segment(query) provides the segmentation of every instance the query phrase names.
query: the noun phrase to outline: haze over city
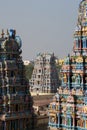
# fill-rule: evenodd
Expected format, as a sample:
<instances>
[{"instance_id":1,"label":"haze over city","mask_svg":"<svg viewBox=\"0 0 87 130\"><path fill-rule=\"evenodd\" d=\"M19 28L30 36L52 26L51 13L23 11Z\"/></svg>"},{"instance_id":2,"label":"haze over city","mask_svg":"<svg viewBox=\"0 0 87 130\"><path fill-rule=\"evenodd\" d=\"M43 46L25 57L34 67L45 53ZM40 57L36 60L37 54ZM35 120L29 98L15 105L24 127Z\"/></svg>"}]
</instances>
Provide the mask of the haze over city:
<instances>
[{"instance_id":1,"label":"haze over city","mask_svg":"<svg viewBox=\"0 0 87 130\"><path fill-rule=\"evenodd\" d=\"M7 27L9 29L11 28L16 29L17 35L20 35L23 43L22 46L23 54L22 52L23 59L30 60L34 59L39 52L44 53L42 52L56 53L54 54L60 58L67 56L67 54L72 52L73 40L73 35L77 20L78 11L78 7L79 3L81 0L25 0L27 1L22 0L18 0L12 1L13 0L6 1L4 0L0 2L0 33L3 28L6 32Z\"/></svg>"}]
</instances>

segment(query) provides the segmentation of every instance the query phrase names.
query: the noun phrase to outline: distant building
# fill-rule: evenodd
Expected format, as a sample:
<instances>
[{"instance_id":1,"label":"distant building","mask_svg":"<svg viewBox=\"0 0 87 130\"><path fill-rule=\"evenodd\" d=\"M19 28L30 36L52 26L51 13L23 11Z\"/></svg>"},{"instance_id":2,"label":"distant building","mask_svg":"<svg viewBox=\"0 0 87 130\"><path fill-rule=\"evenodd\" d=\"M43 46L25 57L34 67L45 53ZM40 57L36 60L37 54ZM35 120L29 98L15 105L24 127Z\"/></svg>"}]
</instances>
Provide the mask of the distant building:
<instances>
[{"instance_id":1,"label":"distant building","mask_svg":"<svg viewBox=\"0 0 87 130\"><path fill-rule=\"evenodd\" d=\"M27 60L22 61L24 62L24 65L29 65L31 63L29 62L31 61Z\"/></svg>"},{"instance_id":2,"label":"distant building","mask_svg":"<svg viewBox=\"0 0 87 130\"><path fill-rule=\"evenodd\" d=\"M34 64L34 68L32 76L30 81L30 85L31 91L39 93L39 92L44 93L53 93L57 91L58 85L58 75L55 63L55 58L54 54L42 53L44 54L39 54L36 59Z\"/></svg>"}]
</instances>

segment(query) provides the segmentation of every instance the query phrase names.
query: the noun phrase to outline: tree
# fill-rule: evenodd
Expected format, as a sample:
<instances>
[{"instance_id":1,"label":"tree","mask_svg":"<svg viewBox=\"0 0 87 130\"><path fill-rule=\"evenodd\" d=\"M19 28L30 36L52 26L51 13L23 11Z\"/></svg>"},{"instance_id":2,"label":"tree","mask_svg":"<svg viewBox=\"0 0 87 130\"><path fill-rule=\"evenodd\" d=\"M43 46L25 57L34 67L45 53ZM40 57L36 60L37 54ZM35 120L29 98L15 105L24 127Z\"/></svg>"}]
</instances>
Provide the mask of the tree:
<instances>
[{"instance_id":1,"label":"tree","mask_svg":"<svg viewBox=\"0 0 87 130\"><path fill-rule=\"evenodd\" d=\"M57 70L58 74L59 81L59 85L61 85L61 72L60 71L62 67L63 66L58 63L56 63Z\"/></svg>"},{"instance_id":2,"label":"tree","mask_svg":"<svg viewBox=\"0 0 87 130\"><path fill-rule=\"evenodd\" d=\"M25 70L26 78L29 80L31 77L34 67L33 63L28 64L30 65L25 65Z\"/></svg>"}]
</instances>

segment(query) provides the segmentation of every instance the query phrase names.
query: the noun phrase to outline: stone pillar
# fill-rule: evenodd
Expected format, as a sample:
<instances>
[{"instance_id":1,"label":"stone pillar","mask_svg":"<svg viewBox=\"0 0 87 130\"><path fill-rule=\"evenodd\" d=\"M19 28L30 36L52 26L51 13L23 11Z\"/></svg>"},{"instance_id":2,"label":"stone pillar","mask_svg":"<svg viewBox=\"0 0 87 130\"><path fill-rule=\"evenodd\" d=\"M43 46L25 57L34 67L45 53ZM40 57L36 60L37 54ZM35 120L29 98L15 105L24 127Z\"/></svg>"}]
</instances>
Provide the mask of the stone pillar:
<instances>
[{"instance_id":1,"label":"stone pillar","mask_svg":"<svg viewBox=\"0 0 87 130\"><path fill-rule=\"evenodd\" d=\"M60 113L57 113L58 122L57 123L58 128L60 125Z\"/></svg>"},{"instance_id":2,"label":"stone pillar","mask_svg":"<svg viewBox=\"0 0 87 130\"><path fill-rule=\"evenodd\" d=\"M70 90L70 74L68 74L68 87Z\"/></svg>"},{"instance_id":3,"label":"stone pillar","mask_svg":"<svg viewBox=\"0 0 87 130\"><path fill-rule=\"evenodd\" d=\"M75 116L73 116L73 127L75 127Z\"/></svg>"},{"instance_id":4,"label":"stone pillar","mask_svg":"<svg viewBox=\"0 0 87 130\"><path fill-rule=\"evenodd\" d=\"M3 121L3 129L6 130L6 121Z\"/></svg>"}]
</instances>

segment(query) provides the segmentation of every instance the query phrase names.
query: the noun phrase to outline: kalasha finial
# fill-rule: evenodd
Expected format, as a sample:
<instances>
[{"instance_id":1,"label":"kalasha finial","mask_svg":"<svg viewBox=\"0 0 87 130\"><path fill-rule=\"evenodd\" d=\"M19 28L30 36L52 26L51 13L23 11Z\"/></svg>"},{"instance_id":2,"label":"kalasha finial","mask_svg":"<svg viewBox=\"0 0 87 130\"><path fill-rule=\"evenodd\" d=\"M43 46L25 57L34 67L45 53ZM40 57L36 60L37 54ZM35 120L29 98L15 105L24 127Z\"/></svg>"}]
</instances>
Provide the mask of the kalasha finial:
<instances>
[{"instance_id":1,"label":"kalasha finial","mask_svg":"<svg viewBox=\"0 0 87 130\"><path fill-rule=\"evenodd\" d=\"M9 37L15 39L16 31L17 30L11 29L9 31Z\"/></svg>"},{"instance_id":2,"label":"kalasha finial","mask_svg":"<svg viewBox=\"0 0 87 130\"><path fill-rule=\"evenodd\" d=\"M2 28L2 33L1 34L3 39L4 35L4 30Z\"/></svg>"},{"instance_id":3,"label":"kalasha finial","mask_svg":"<svg viewBox=\"0 0 87 130\"><path fill-rule=\"evenodd\" d=\"M7 28L7 35L9 35L9 32Z\"/></svg>"}]
</instances>

